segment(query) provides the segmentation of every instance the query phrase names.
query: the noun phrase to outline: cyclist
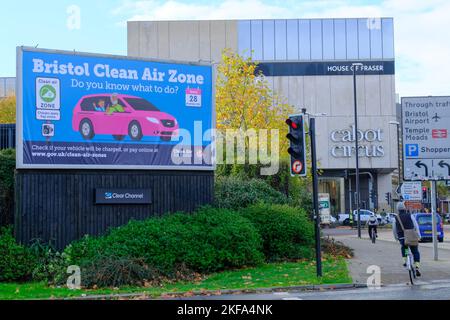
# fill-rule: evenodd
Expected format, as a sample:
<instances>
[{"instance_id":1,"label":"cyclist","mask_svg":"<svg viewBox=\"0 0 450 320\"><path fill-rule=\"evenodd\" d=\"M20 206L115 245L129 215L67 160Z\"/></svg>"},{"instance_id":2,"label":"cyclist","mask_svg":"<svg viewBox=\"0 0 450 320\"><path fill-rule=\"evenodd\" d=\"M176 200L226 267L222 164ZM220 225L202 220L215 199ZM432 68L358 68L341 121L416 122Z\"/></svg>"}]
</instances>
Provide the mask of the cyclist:
<instances>
[{"instance_id":1,"label":"cyclist","mask_svg":"<svg viewBox=\"0 0 450 320\"><path fill-rule=\"evenodd\" d=\"M403 202L398 202L397 207L398 215L395 216L395 221L393 224L393 231L395 239L399 241L401 246L401 251L404 262L403 266L406 267L406 251L408 247L410 248L412 254L414 259L414 263L416 270L416 275L420 278L421 274L419 270L420 264L420 253L417 245L415 246L405 246L405 239L404 230L414 230L416 234L418 239L420 239L420 233L418 224L415 218L407 211L405 206Z\"/></svg>"},{"instance_id":2,"label":"cyclist","mask_svg":"<svg viewBox=\"0 0 450 320\"><path fill-rule=\"evenodd\" d=\"M375 234L375 237L378 237L377 231L377 227L379 224L378 219L376 215L371 215L373 216L370 216L366 223L366 226L368 226L368 229L369 237L372 238L372 232L376 233Z\"/></svg>"}]
</instances>

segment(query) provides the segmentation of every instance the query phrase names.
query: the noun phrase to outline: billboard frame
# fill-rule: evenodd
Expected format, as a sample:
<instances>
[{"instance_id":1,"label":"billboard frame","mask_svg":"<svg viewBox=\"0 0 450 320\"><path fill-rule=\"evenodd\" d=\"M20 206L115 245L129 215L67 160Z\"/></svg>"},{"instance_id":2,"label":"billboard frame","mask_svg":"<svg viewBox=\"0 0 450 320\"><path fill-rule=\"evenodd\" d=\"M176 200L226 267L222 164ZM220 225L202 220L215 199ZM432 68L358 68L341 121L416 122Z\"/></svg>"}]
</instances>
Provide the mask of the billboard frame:
<instances>
[{"instance_id":1,"label":"billboard frame","mask_svg":"<svg viewBox=\"0 0 450 320\"><path fill-rule=\"evenodd\" d=\"M16 49L16 169L44 169L95 170L166 170L189 171L215 171L217 166L216 161L216 147L215 143L216 119L215 97L216 89L216 69L214 64L203 62L194 62L174 60L151 59L139 57L91 53L76 51L37 48L25 46L17 46ZM80 56L98 58L106 58L120 60L131 60L145 62L151 62L169 64L179 64L191 66L200 66L211 67L212 84L211 97L211 128L213 132L211 136L211 165L207 166L202 166L188 165L184 166L170 165L79 165L47 164L24 164L23 161L23 54L25 51L42 53Z\"/></svg>"}]
</instances>

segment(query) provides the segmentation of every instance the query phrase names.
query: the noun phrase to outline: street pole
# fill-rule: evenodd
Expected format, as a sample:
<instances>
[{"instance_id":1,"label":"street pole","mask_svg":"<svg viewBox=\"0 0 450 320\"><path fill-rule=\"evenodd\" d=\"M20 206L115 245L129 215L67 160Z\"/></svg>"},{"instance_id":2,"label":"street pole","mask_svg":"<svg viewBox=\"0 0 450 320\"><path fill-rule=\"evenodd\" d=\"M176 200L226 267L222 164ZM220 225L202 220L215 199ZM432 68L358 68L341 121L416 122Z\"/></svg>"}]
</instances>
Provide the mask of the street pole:
<instances>
[{"instance_id":1,"label":"street pole","mask_svg":"<svg viewBox=\"0 0 450 320\"><path fill-rule=\"evenodd\" d=\"M316 257L316 272L318 277L322 277L321 247L320 240L320 215L318 197L318 176L317 172L316 149L315 124L315 119L312 117L309 122L309 130L311 145L312 176L313 190L314 222L315 233Z\"/></svg>"},{"instance_id":2,"label":"street pole","mask_svg":"<svg viewBox=\"0 0 450 320\"><path fill-rule=\"evenodd\" d=\"M432 211L431 209L432 215L432 230L433 248L433 252L434 260L436 261L438 260L437 229L437 221L436 217L437 213L436 202L436 181L434 180L432 181L431 182L431 201Z\"/></svg>"},{"instance_id":3,"label":"street pole","mask_svg":"<svg viewBox=\"0 0 450 320\"><path fill-rule=\"evenodd\" d=\"M356 197L355 201L356 206L357 220L358 238L361 238L361 231L360 208L360 191L359 168L359 157L358 124L357 102L357 98L356 73L356 67L362 64L353 64L353 80L354 102L354 112L355 134L355 161L356 166L355 173L356 174L355 179L355 185L356 191L355 193ZM352 214L354 213L349 213Z\"/></svg>"},{"instance_id":4,"label":"street pole","mask_svg":"<svg viewBox=\"0 0 450 320\"><path fill-rule=\"evenodd\" d=\"M401 165L402 153L402 149L400 141L400 135L402 134L401 125L399 122L397 125L397 133L398 151L398 185L401 185L402 180L401 177L402 176L401 171Z\"/></svg>"}]
</instances>

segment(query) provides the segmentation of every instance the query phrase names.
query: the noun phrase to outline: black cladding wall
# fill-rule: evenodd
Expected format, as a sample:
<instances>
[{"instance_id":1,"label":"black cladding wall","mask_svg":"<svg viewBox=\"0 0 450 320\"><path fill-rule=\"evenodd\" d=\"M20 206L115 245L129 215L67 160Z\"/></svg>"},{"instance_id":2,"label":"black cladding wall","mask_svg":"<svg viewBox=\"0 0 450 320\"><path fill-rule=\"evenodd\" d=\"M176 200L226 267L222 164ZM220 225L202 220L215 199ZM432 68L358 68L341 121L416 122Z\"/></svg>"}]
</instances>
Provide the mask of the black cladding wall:
<instances>
[{"instance_id":1,"label":"black cladding wall","mask_svg":"<svg viewBox=\"0 0 450 320\"><path fill-rule=\"evenodd\" d=\"M16 195L15 230L17 239L23 243L28 243L32 240L38 238L46 242L51 241L60 249L64 247L72 241L81 238L86 234L93 235L99 235L105 233L108 228L122 225L133 219L141 220L149 217L162 215L169 212L182 211L190 212L200 205L211 203L213 199L214 181L214 171L124 171L96 170L88 171L66 170L18 170L16 174ZM95 188L148 188L152 190L152 204L143 204L95 205Z\"/></svg>"}]
</instances>

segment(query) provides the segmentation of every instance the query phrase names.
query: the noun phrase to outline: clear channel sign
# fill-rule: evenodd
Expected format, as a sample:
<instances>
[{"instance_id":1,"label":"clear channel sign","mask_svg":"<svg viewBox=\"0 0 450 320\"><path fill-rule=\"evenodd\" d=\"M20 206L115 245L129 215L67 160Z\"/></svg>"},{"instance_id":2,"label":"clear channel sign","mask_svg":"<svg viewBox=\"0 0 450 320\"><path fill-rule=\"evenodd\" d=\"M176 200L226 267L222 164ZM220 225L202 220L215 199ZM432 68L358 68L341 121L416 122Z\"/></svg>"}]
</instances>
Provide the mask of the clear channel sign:
<instances>
[{"instance_id":1,"label":"clear channel sign","mask_svg":"<svg viewBox=\"0 0 450 320\"><path fill-rule=\"evenodd\" d=\"M431 96L427 97L408 97L402 98L402 112L403 146L404 179L412 181L415 180L450 180L450 139L449 135L450 127L450 97L444 97Z\"/></svg>"}]
</instances>

